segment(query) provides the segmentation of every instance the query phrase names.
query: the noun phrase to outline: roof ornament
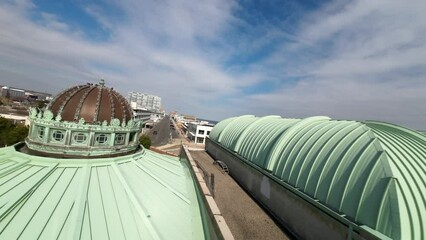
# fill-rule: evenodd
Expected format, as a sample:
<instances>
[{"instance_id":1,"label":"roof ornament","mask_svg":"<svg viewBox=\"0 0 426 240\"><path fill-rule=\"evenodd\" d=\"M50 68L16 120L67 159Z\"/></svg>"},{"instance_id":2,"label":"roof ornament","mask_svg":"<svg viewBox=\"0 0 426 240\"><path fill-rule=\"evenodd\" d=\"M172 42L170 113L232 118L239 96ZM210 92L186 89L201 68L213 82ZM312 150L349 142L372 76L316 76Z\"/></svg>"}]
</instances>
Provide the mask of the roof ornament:
<instances>
[{"instance_id":1,"label":"roof ornament","mask_svg":"<svg viewBox=\"0 0 426 240\"><path fill-rule=\"evenodd\" d=\"M119 127L120 125L120 120L116 118L115 118L111 121L110 125L114 127Z\"/></svg>"},{"instance_id":2,"label":"roof ornament","mask_svg":"<svg viewBox=\"0 0 426 240\"><path fill-rule=\"evenodd\" d=\"M49 110L45 110L43 115L43 119L48 120L52 120L53 118L53 113Z\"/></svg>"},{"instance_id":3,"label":"roof ornament","mask_svg":"<svg viewBox=\"0 0 426 240\"><path fill-rule=\"evenodd\" d=\"M99 85L102 87L106 86L105 85L105 81L106 80L102 79L99 81Z\"/></svg>"},{"instance_id":4,"label":"roof ornament","mask_svg":"<svg viewBox=\"0 0 426 240\"><path fill-rule=\"evenodd\" d=\"M36 108L32 107L30 109L30 117L32 118L36 118L37 116L38 110Z\"/></svg>"},{"instance_id":5,"label":"roof ornament","mask_svg":"<svg viewBox=\"0 0 426 240\"><path fill-rule=\"evenodd\" d=\"M61 113L58 112L57 116L55 117L55 121L59 122L60 121L62 120Z\"/></svg>"},{"instance_id":6,"label":"roof ornament","mask_svg":"<svg viewBox=\"0 0 426 240\"><path fill-rule=\"evenodd\" d=\"M78 125L80 125L81 126L85 124L85 119L84 118L80 118L79 123L78 121Z\"/></svg>"}]
</instances>

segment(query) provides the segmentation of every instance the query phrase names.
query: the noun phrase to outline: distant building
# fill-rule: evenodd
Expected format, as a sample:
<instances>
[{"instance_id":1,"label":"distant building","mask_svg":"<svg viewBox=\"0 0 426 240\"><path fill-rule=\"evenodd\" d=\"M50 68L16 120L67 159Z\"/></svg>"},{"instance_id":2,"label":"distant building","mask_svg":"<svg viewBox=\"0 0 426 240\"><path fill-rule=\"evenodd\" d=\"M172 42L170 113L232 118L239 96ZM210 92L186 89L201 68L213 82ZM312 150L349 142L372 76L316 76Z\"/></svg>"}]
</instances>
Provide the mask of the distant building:
<instances>
[{"instance_id":1,"label":"distant building","mask_svg":"<svg viewBox=\"0 0 426 240\"><path fill-rule=\"evenodd\" d=\"M25 90L14 88L13 88L7 86L3 86L0 93L2 97L5 97L13 100L22 101L26 99Z\"/></svg>"},{"instance_id":2,"label":"distant building","mask_svg":"<svg viewBox=\"0 0 426 240\"><path fill-rule=\"evenodd\" d=\"M215 125L210 124L207 122L192 122L187 124L187 136L190 140L195 142L196 143L205 144L205 140L214 126Z\"/></svg>"},{"instance_id":3,"label":"distant building","mask_svg":"<svg viewBox=\"0 0 426 240\"><path fill-rule=\"evenodd\" d=\"M183 119L186 121L196 121L197 119L195 116L191 115L182 114L181 117Z\"/></svg>"},{"instance_id":4,"label":"distant building","mask_svg":"<svg viewBox=\"0 0 426 240\"><path fill-rule=\"evenodd\" d=\"M156 114L150 111L139 109L135 109L133 110L134 116L136 121L142 121L142 123L145 123L151 119L153 114Z\"/></svg>"},{"instance_id":5,"label":"distant building","mask_svg":"<svg viewBox=\"0 0 426 240\"><path fill-rule=\"evenodd\" d=\"M27 90L25 93L27 100L38 100L49 101L53 100L53 96L51 94L47 93L32 91Z\"/></svg>"},{"instance_id":6,"label":"distant building","mask_svg":"<svg viewBox=\"0 0 426 240\"><path fill-rule=\"evenodd\" d=\"M130 104L133 109L145 109L150 111L159 112L161 111L161 107L162 105L161 100L162 102L161 97L149 94L137 92L129 92L128 95L128 100Z\"/></svg>"},{"instance_id":7,"label":"distant building","mask_svg":"<svg viewBox=\"0 0 426 240\"><path fill-rule=\"evenodd\" d=\"M158 122L164 116L158 113L146 110L140 109L134 109L133 112L135 121L141 121L143 127L146 128L152 128L155 122Z\"/></svg>"},{"instance_id":8,"label":"distant building","mask_svg":"<svg viewBox=\"0 0 426 240\"><path fill-rule=\"evenodd\" d=\"M53 99L52 95L48 93L38 92L30 90L26 90L7 86L2 86L0 90L0 96L8 98L15 101L26 101L24 100L32 101L41 100L46 101L50 101Z\"/></svg>"}]
</instances>

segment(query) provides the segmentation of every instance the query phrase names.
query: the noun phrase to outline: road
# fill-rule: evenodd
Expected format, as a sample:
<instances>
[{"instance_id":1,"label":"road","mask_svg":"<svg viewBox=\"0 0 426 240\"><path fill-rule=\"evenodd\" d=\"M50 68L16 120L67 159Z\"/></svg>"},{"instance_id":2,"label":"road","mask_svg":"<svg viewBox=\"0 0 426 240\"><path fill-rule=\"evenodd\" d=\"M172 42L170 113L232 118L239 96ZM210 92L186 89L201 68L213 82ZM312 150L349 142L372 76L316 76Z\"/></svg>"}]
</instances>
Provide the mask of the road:
<instances>
[{"instance_id":1,"label":"road","mask_svg":"<svg viewBox=\"0 0 426 240\"><path fill-rule=\"evenodd\" d=\"M151 145L155 147L167 144L170 140L170 137L175 138L179 137L178 136L178 135L174 128L172 123L169 116L164 117L164 118L154 125L154 127L146 132L149 136L151 140Z\"/></svg>"}]
</instances>

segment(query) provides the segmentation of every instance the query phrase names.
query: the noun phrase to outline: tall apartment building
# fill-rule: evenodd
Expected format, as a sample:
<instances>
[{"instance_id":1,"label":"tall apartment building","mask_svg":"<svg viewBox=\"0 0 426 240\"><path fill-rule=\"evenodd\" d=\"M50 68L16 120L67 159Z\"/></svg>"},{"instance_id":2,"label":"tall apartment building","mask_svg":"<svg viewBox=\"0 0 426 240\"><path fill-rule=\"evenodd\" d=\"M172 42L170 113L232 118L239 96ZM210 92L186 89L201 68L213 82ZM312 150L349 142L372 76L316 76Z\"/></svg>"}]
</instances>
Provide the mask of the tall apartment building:
<instances>
[{"instance_id":1,"label":"tall apartment building","mask_svg":"<svg viewBox=\"0 0 426 240\"><path fill-rule=\"evenodd\" d=\"M161 97L144 93L136 92L129 92L128 95L128 100L130 104L133 109L146 109L150 111L159 112L160 112L162 104L161 103Z\"/></svg>"}]
</instances>

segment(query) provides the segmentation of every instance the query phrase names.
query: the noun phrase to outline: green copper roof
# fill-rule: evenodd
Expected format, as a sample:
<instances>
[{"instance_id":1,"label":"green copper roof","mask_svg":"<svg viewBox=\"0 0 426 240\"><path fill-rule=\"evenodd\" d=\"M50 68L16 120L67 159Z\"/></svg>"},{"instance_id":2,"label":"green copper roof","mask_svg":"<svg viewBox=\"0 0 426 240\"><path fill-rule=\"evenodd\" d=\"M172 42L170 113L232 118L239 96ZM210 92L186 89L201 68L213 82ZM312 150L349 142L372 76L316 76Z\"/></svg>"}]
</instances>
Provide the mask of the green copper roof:
<instances>
[{"instance_id":1,"label":"green copper roof","mask_svg":"<svg viewBox=\"0 0 426 240\"><path fill-rule=\"evenodd\" d=\"M379 236L383 234L394 239L426 239L426 137L418 132L390 124L370 121L364 122L331 120L327 117L314 117L303 119L284 119L277 116L269 116L260 118L252 116L243 116L224 120L218 124L211 130L210 139L239 155L245 160L265 170L264 172L298 190L319 204L329 209L337 216L342 216L353 223Z\"/></svg>"},{"instance_id":2,"label":"green copper roof","mask_svg":"<svg viewBox=\"0 0 426 240\"><path fill-rule=\"evenodd\" d=\"M0 148L0 239L169 239L204 239L204 229L195 187L187 165L176 158L157 154L147 150L131 155L112 158L86 159L58 159L33 156L16 151L14 147Z\"/></svg>"}]
</instances>

